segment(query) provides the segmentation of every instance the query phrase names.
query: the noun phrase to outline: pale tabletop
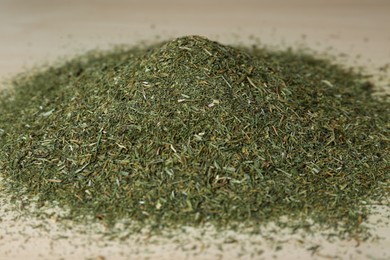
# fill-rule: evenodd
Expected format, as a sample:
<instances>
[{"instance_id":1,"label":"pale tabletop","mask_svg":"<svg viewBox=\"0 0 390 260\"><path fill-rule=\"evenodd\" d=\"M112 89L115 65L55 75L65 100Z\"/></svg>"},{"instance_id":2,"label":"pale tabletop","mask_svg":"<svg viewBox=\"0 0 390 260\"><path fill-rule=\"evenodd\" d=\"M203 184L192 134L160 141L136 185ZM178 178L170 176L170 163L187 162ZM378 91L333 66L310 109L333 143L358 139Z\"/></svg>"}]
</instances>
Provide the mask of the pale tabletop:
<instances>
[{"instance_id":1,"label":"pale tabletop","mask_svg":"<svg viewBox=\"0 0 390 260\"><path fill-rule=\"evenodd\" d=\"M152 42L158 40L193 34L200 35L228 44L235 43L252 44L258 39L261 43L282 47L291 46L295 47L304 45L318 51L326 51L337 56L346 64L366 67L367 71L374 73L390 62L390 0L239 0L222 0L218 1L204 0L191 1L185 0L152 1L144 0L69 0L0 0L0 81L32 67L97 48L107 48L116 44L135 44L141 41ZM34 229L12 212L6 211L6 198L1 193L1 179L0 187L0 259L51 259L56 258L73 259L105 257L107 259L131 259L136 257L136 250L131 245L131 239L120 245L92 236L86 238L76 232L68 234L38 231ZM278 259L298 258L305 259L328 257L335 257L352 259L373 257L377 259L389 259L390 237L389 224L385 223L374 232L381 240L359 244L356 248L356 241L342 241L336 244L325 244L315 256L305 249L305 243L310 245L310 241L304 241L300 244L291 238L291 243L275 254ZM153 250L158 253L147 254L142 257L167 259L172 258L183 259L189 255L170 246L165 247L153 245ZM217 256L227 259L236 258L233 252L217 252L205 250L204 255L200 254L199 259L213 259ZM71 237L62 241L60 245L53 244L52 237ZM384 220L390 217L388 210L375 216ZM266 251L273 247L265 244L263 257L273 256ZM248 252L253 250L246 244Z\"/></svg>"}]
</instances>

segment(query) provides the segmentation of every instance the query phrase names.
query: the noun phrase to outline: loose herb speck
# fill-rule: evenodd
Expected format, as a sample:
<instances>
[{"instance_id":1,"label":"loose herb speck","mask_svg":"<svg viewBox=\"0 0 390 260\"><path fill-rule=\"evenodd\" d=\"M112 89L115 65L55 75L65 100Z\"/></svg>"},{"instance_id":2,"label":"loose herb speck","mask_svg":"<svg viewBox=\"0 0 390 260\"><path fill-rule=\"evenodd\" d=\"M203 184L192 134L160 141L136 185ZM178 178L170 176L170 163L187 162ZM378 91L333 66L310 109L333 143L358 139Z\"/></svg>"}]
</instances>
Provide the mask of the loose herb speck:
<instances>
[{"instance_id":1,"label":"loose herb speck","mask_svg":"<svg viewBox=\"0 0 390 260\"><path fill-rule=\"evenodd\" d=\"M10 93L4 94L0 101L0 170L12 189L19 190L24 187L29 195L38 195L42 201L54 200L71 208L74 216L89 215L111 223L123 218L128 218L140 223L148 222L157 227L211 223L220 226L231 226L239 223L249 227L266 223L287 215L293 219L311 218L317 223L334 227L341 226L351 233L358 232L366 213L361 203L388 197L389 151L389 102L372 97L372 84L366 82L364 76L312 56L290 51L276 52L257 47L251 48L226 46L199 36L188 36L147 47L137 47L105 53L92 53L34 74L15 78Z\"/></svg>"}]
</instances>

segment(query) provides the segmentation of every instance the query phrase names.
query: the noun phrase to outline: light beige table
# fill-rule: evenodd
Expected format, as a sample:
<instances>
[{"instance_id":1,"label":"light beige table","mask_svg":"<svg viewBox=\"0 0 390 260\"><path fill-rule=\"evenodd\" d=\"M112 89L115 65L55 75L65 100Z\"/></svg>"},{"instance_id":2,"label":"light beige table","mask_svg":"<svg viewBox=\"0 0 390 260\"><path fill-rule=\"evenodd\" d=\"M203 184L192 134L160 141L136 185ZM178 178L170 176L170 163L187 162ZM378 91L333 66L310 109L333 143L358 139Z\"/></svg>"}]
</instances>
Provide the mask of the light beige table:
<instances>
[{"instance_id":1,"label":"light beige table","mask_svg":"<svg viewBox=\"0 0 390 260\"><path fill-rule=\"evenodd\" d=\"M183 0L154 1L142 0L70 0L0 0L0 81L28 68L96 48L108 48L114 44L134 44L143 40L148 42L193 34L199 34L224 43L254 43L253 36L266 44L282 46L305 45L316 50L345 55L338 58L347 64L364 65L371 72L376 72L381 67L390 63L390 0L239 0L199 0L195 1ZM166 241L141 248L132 245L134 237L118 243L106 240L98 235L82 235L77 229L67 232L60 231L54 222L49 225L49 233L32 227L42 223L36 219L25 219L18 216L19 212L9 212L8 198L0 192L0 259L26 259L55 258L78 259L88 257L104 256L108 259L117 259L136 258L136 252L142 249L150 252L140 256L165 259L174 258L196 257L193 253L198 253L199 259L214 259L220 255L225 259L236 258L240 252L240 247L252 253L256 250L264 250L263 258L271 257L274 253L280 259L293 258L310 259L314 257L319 259L323 256L357 259L372 256L379 258L389 258L390 239L389 224L384 224L375 231L377 235L385 239L363 243L356 247L356 241L340 241L333 243L324 242L321 238L309 238L301 242L292 236L284 235L276 239L289 241L280 252L273 251L275 246L263 237L250 238L254 244L250 244L247 237L238 236L239 242L219 251L213 239L204 240L212 245L201 250L201 246L187 237L179 239L197 245L197 249L187 251L181 250L184 246L173 241ZM315 241L323 246L313 256L305 249ZM375 217L384 220L389 217L389 211L384 211ZM68 236L59 243L53 238Z\"/></svg>"}]
</instances>

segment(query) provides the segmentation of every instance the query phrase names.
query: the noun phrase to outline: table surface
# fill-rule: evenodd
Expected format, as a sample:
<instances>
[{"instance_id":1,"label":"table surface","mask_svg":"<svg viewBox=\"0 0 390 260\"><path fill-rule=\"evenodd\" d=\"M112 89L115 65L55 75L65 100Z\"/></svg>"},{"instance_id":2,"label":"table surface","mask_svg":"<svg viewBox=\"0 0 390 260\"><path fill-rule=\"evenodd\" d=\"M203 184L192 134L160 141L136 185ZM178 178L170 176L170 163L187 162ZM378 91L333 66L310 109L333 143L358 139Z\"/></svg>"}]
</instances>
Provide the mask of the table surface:
<instances>
[{"instance_id":1,"label":"table surface","mask_svg":"<svg viewBox=\"0 0 390 260\"><path fill-rule=\"evenodd\" d=\"M158 40L193 34L202 35L224 43L238 43L249 44L255 42L254 38L265 44L284 48L288 46L305 46L317 51L330 53L348 65L363 66L371 73L376 73L390 63L390 0L239 0L199 0L195 1L183 0L152 1L144 0L85 0L81 1L77 0L0 0L0 81L4 81L16 74L30 68L97 48L105 49L117 44L136 44L142 41L151 42ZM47 258L79 258L103 256L109 259L119 259L124 256L133 256L137 248L109 242L98 236L84 237L76 231L70 234L52 231L58 228L54 222L49 233L31 228L32 223L40 225L39 220L25 220L14 212L6 211L8 198L0 191L0 259ZM320 249L313 255L305 249L312 242L307 239L299 243L290 236L282 238L290 241L283 249L277 252L263 240L259 242L267 244L256 249L265 251L263 257L289 258L293 257L305 259L327 257L354 258L367 258L371 256L380 259L390 258L388 251L390 244L390 232L389 223L375 228L376 235L383 238L377 241L365 242L356 247L356 241L341 241L331 244L318 238L317 243L322 243ZM153 250L159 254L149 253L141 256L167 259L173 257L181 259L190 256L182 250L174 250L175 245L172 241L168 241L169 246L154 246ZM206 250L198 257L204 259L213 259L217 256L221 256L225 259L236 257L233 244L232 250L224 252ZM73 239L63 239L60 246L53 244L53 236L71 236ZM386 220L389 216L389 212L382 209L376 218ZM251 252L256 247L245 244L247 252Z\"/></svg>"}]
</instances>

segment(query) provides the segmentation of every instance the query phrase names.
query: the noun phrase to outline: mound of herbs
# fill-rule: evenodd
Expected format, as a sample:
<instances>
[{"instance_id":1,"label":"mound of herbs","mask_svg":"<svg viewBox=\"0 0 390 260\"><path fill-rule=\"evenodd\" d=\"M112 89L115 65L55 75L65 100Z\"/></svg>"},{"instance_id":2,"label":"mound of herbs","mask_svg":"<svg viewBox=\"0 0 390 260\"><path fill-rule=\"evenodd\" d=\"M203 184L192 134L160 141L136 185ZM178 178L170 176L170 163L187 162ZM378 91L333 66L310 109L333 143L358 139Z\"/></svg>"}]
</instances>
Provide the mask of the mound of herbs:
<instances>
[{"instance_id":1,"label":"mound of herbs","mask_svg":"<svg viewBox=\"0 0 390 260\"><path fill-rule=\"evenodd\" d=\"M88 215L114 222L125 217L140 223L146 221L160 227L209 223L228 225L239 223L250 226L266 223L286 215L292 218L311 218L317 223L334 226L341 225L349 230L357 230L365 215L362 203L388 196L384 183L388 183L389 167L389 103L373 98L371 84L366 82L364 76L312 56L290 51L274 52L262 48L228 47L198 36L189 36L147 47L137 47L105 53L89 53L59 66L14 79L11 93L3 94L0 106L1 149L0 164L1 172L13 190L24 190L31 195L38 195L42 201L56 201L71 208L74 215Z\"/></svg>"}]
</instances>

